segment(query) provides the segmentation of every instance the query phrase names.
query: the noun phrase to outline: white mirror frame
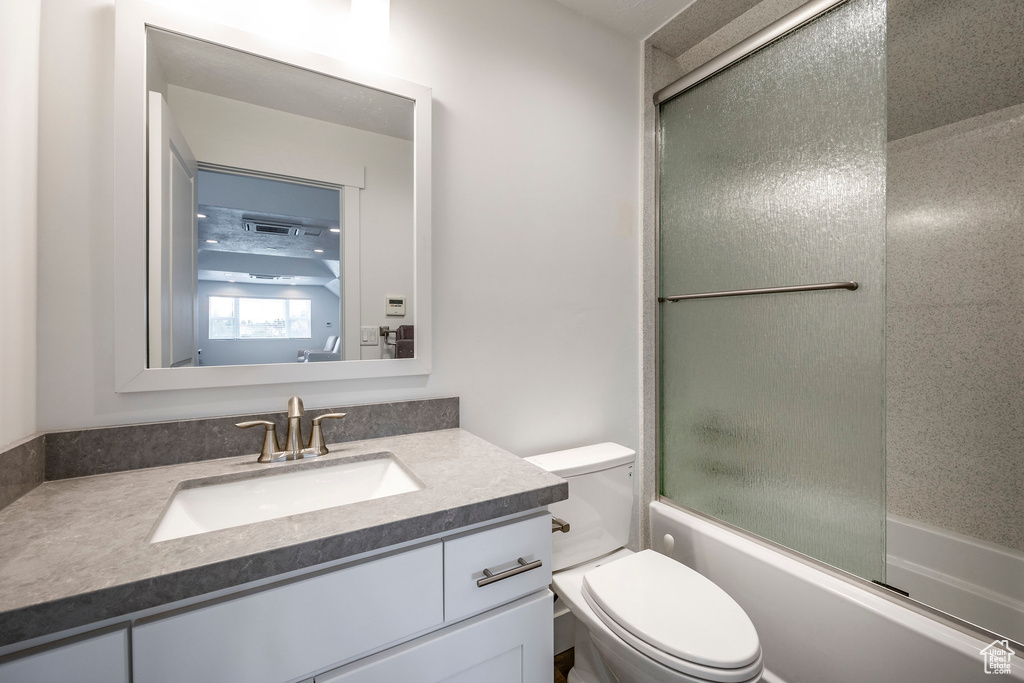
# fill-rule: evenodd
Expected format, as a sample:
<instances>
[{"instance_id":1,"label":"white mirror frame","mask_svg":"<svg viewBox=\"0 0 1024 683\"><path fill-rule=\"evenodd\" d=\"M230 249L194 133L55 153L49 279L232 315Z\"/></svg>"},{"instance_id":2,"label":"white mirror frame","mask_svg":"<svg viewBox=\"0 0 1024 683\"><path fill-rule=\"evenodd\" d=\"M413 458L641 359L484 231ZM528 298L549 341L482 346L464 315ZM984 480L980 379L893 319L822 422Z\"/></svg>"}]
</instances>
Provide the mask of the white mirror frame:
<instances>
[{"instance_id":1,"label":"white mirror frame","mask_svg":"<svg viewBox=\"0 0 1024 683\"><path fill-rule=\"evenodd\" d=\"M116 392L131 392L426 375L431 371L431 89L360 68L353 65L226 26L215 24L140 0L117 0L115 16L115 154L116 204L114 356ZM146 83L147 26L185 35L394 94L414 101L414 292L415 358L256 365L149 368L147 362L147 160Z\"/></svg>"}]
</instances>

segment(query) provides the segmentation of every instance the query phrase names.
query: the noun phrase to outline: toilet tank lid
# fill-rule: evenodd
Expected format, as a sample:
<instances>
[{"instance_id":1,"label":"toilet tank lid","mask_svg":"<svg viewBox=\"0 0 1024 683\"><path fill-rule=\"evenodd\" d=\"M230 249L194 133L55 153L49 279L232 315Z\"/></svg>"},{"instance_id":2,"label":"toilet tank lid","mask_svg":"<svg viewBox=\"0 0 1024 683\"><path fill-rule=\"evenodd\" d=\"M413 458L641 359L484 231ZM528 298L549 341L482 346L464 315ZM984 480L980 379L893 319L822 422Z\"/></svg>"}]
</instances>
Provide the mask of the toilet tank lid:
<instances>
[{"instance_id":1,"label":"toilet tank lid","mask_svg":"<svg viewBox=\"0 0 1024 683\"><path fill-rule=\"evenodd\" d=\"M636 454L634 450L612 442L598 444L537 455L525 458L525 460L543 469L562 477L571 477L603 470L633 462Z\"/></svg>"}]
</instances>

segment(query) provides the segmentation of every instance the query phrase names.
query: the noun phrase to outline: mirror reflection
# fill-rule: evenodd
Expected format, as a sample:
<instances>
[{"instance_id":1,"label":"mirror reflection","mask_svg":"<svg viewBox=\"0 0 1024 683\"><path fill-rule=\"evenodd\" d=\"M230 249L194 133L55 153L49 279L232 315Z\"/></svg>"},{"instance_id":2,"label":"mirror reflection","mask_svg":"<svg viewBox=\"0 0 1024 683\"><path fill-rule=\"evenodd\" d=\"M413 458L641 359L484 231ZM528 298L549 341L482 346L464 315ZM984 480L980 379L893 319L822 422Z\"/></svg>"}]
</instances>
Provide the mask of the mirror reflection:
<instances>
[{"instance_id":1,"label":"mirror reflection","mask_svg":"<svg viewBox=\"0 0 1024 683\"><path fill-rule=\"evenodd\" d=\"M147 30L147 79L149 119L149 297L149 368L320 362L414 357L413 296L413 100L183 36L151 28Z\"/></svg>"},{"instance_id":2,"label":"mirror reflection","mask_svg":"<svg viewBox=\"0 0 1024 683\"><path fill-rule=\"evenodd\" d=\"M340 360L341 290L340 277L340 191L244 175L198 171L197 305L199 362L206 365L245 364L275 362ZM319 323L314 336L313 319ZM295 351L296 341L304 347Z\"/></svg>"}]
</instances>

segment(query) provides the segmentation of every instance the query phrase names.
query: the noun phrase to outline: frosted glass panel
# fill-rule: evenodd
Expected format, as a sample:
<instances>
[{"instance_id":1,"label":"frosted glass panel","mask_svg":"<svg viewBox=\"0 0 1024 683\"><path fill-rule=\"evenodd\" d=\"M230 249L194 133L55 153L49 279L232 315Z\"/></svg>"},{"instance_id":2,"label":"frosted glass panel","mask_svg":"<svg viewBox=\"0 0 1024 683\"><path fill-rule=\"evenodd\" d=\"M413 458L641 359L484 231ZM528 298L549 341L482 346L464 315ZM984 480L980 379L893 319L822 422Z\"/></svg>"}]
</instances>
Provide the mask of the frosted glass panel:
<instances>
[{"instance_id":1,"label":"frosted glass panel","mask_svg":"<svg viewBox=\"0 0 1024 683\"><path fill-rule=\"evenodd\" d=\"M885 51L885 0L853 0L661 106L660 247L662 296L703 292L855 280L859 289L660 303L661 441L662 495L866 578L884 580L885 483L884 434Z\"/></svg>"}]
</instances>

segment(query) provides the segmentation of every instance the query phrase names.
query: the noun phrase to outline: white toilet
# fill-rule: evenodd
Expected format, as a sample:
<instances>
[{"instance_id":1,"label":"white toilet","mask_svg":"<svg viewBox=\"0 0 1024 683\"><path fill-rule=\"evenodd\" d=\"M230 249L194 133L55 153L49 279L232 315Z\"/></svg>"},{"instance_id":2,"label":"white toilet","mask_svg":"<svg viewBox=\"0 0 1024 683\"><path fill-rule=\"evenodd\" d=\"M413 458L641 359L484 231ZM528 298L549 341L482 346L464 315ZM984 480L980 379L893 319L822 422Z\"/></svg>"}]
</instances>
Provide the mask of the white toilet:
<instances>
[{"instance_id":1,"label":"white toilet","mask_svg":"<svg viewBox=\"0 0 1024 683\"><path fill-rule=\"evenodd\" d=\"M569 481L569 499L548 507L555 519L569 524L569 532L553 534L553 589L576 617L575 662L568 683L752 683L761 679L763 663L759 639L751 620L734 600L715 584L689 567L649 549L636 553L623 548L628 539L633 495L632 475L635 452L612 442L529 457L530 462Z\"/></svg>"}]
</instances>

